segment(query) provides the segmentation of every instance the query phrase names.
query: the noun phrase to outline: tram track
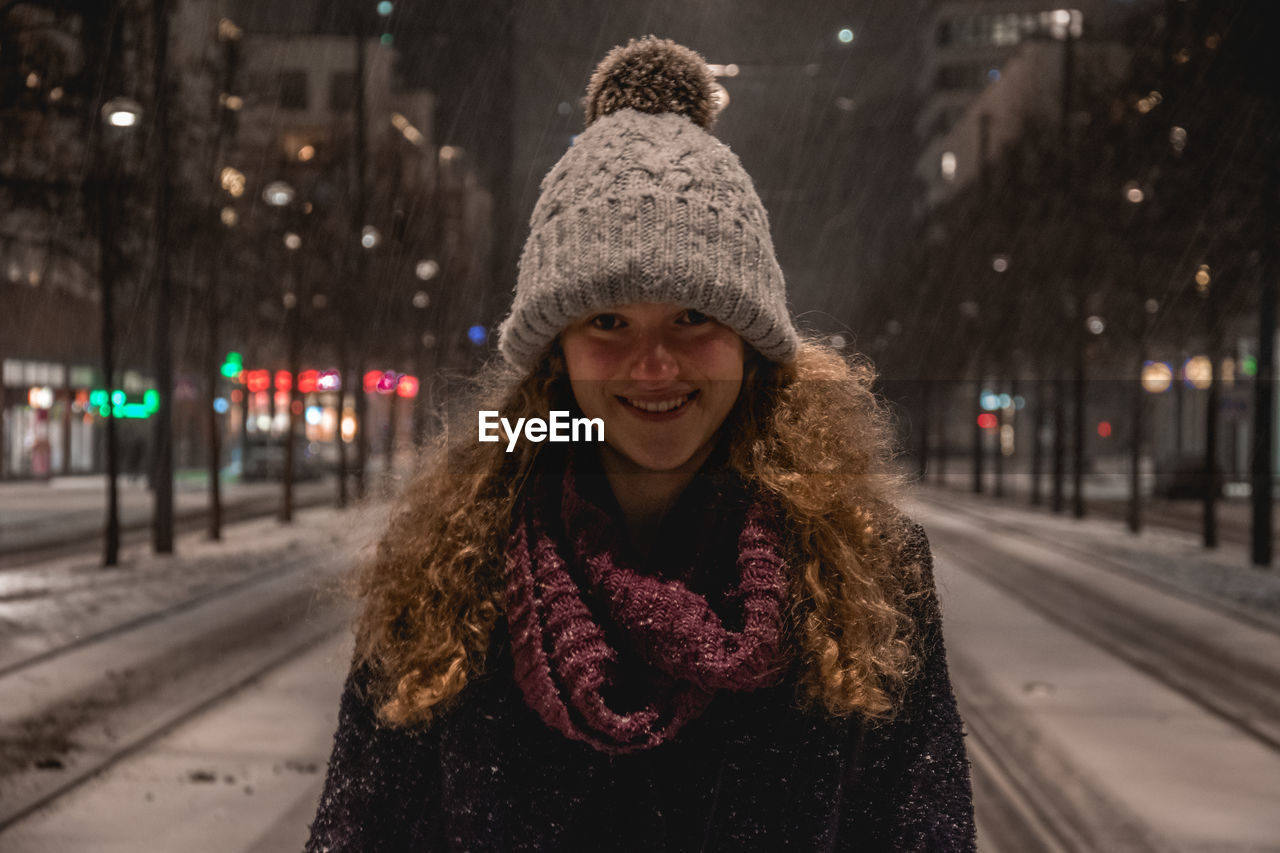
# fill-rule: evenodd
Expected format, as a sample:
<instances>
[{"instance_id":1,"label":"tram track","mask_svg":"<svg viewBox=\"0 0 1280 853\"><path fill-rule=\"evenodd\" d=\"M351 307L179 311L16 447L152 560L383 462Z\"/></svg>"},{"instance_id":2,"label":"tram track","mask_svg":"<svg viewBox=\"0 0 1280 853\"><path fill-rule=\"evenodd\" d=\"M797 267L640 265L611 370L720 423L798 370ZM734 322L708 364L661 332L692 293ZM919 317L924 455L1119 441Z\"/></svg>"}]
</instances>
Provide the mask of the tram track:
<instances>
[{"instance_id":1,"label":"tram track","mask_svg":"<svg viewBox=\"0 0 1280 853\"><path fill-rule=\"evenodd\" d=\"M235 593L244 589L270 581L310 563L312 557L307 555L293 558L262 571L159 608L142 613L70 641L16 660L0 663L0 679L79 649L106 641L112 637L173 616ZM119 578L119 583L130 583L133 579L123 574Z\"/></svg>"},{"instance_id":2,"label":"tram track","mask_svg":"<svg viewBox=\"0 0 1280 853\"><path fill-rule=\"evenodd\" d=\"M1087 570L1106 572L1117 568L1104 559L1061 542L1045 540L966 508L929 504L941 512L960 515L975 525L980 536L939 514L928 526L931 541L959 566L1022 602L1045 618L1153 678L1272 751L1280 753L1280 660L1264 658L1260 650L1252 652L1248 641L1229 644L1224 638L1196 635L1175 620L1101 590ZM1278 632L1263 620L1255 619L1238 630L1261 632L1263 641L1275 637ZM1162 588L1182 601L1205 606L1204 597ZM1119 573L1128 583L1149 583L1149 579L1130 570Z\"/></svg>"},{"instance_id":3,"label":"tram track","mask_svg":"<svg viewBox=\"0 0 1280 853\"><path fill-rule=\"evenodd\" d=\"M148 612L77 640L9 664L0 674L0 693L15 699L0 710L0 831L61 797L115 763L264 674L333 635L345 622L345 613L336 597L319 593L348 561L340 555L329 555L318 564L315 554L306 554L214 590Z\"/></svg>"}]
</instances>

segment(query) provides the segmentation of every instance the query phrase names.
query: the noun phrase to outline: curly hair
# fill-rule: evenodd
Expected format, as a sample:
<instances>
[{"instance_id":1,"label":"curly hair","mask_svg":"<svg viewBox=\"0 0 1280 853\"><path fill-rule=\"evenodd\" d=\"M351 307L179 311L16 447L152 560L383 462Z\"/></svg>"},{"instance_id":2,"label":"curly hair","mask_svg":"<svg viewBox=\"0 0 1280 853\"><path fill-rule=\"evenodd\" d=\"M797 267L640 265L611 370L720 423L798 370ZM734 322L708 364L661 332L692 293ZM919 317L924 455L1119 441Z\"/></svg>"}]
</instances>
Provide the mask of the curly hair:
<instances>
[{"instance_id":1,"label":"curly hair","mask_svg":"<svg viewBox=\"0 0 1280 853\"><path fill-rule=\"evenodd\" d=\"M782 510L791 544L789 630L799 657L797 692L802 705L836 716L892 717L905 684L918 666L916 626L909 607L922 588L919 562L902 559L910 525L893 504L902 481L892 468L892 424L887 410L871 391L875 371L861 357L848 361L821 343L803 341L794 364L775 364L753 353L748 361L741 393L725 425L729 467L748 485L773 498ZM356 623L356 663L372 669L371 690L381 720L396 727L427 723L484 670L495 624L503 614L505 551L513 509L543 445L525 440L509 454L502 443L477 443L472 407L469 422L460 420L439 437L403 493L374 554L353 575L353 592L361 601ZM556 346L532 374L522 377L505 367L492 368L475 402L508 418L543 416L552 409L576 409L562 357Z\"/></svg>"}]
</instances>

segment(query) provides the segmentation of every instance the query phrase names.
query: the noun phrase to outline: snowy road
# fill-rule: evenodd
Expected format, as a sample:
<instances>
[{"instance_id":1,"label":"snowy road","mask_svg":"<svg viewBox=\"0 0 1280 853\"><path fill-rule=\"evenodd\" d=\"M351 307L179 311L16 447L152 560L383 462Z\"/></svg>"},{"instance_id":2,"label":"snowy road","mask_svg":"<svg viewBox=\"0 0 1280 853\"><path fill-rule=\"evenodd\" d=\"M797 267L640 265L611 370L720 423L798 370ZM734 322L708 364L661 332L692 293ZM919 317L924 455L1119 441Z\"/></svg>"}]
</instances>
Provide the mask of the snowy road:
<instances>
[{"instance_id":1,"label":"snowy road","mask_svg":"<svg viewBox=\"0 0 1280 853\"><path fill-rule=\"evenodd\" d=\"M921 501L912 511L930 533L956 689L972 744L982 849L1004 851L1280 850L1280 756L1273 737L1280 728L1280 637L1261 613L1256 618L1208 604L1198 595L1122 569L1115 552L1082 550L1083 539L1055 519L971 507L935 498Z\"/></svg>"},{"instance_id":2,"label":"snowy road","mask_svg":"<svg viewBox=\"0 0 1280 853\"><path fill-rule=\"evenodd\" d=\"M931 535L955 688L969 732L981 850L1001 853L1088 851L1280 851L1280 756L1274 741L1280 728L1280 638L1275 577L1234 570L1235 553L1206 554L1172 534L1150 533L1136 540L1105 521L1083 523L924 490L909 509ZM94 777L0 834L4 851L272 851L299 849L319 793L349 653L346 631L318 628L261 673L179 721ZM160 646L183 647L182 632L212 633L219 617L231 623L315 583L316 575L294 576L285 554L300 555L339 528L356 543L375 523L321 511L279 552L256 536L259 561L272 554L279 571L256 581L221 564L190 559L187 591L206 598L181 614L179 633L167 633L154 621L124 633L136 641L149 629ZM116 600L96 590L107 610L80 616L100 627L182 600L174 585L177 566L135 567L140 594ZM76 692L70 680L44 678L13 706L10 731L55 696ZM55 619L71 619L77 608L54 595L64 609L40 622L27 613L26 622L42 630L12 634L28 655L50 655L35 642ZM11 608L38 606L37 579L11 573ZM75 572L47 577L43 589L76 588ZM78 670L90 680L101 664L84 664ZM10 643L5 661L20 659Z\"/></svg>"}]
</instances>

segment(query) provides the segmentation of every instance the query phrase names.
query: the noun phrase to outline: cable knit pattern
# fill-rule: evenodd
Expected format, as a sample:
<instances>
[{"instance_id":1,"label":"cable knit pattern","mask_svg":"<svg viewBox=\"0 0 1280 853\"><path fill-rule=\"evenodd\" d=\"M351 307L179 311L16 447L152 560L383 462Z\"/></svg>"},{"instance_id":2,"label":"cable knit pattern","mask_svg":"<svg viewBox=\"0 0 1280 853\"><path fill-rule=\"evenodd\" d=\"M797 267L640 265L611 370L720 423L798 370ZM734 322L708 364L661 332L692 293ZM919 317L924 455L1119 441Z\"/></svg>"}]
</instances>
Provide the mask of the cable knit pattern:
<instances>
[{"instance_id":1,"label":"cable knit pattern","mask_svg":"<svg viewBox=\"0 0 1280 853\"><path fill-rule=\"evenodd\" d=\"M654 747L666 741L706 708L716 690L753 690L778 681L783 661L780 638L786 584L778 536L769 510L760 502L750 505L740 534L735 581L724 597L743 629L729 631L706 599L681 582L642 573L620 561L619 530L608 515L578 495L572 469L562 477L561 512L564 530L574 531L571 543L557 542L540 513L555 502L528 498L517 514L518 521L508 547L508 614L517 679L527 702L549 726L605 752L621 753ZM610 637L620 638L625 648L611 646ZM587 599L600 604L594 612Z\"/></svg>"},{"instance_id":2,"label":"cable knit pattern","mask_svg":"<svg viewBox=\"0 0 1280 853\"><path fill-rule=\"evenodd\" d=\"M632 302L667 302L699 310L728 326L769 359L785 362L793 357L799 341L787 307L784 278L775 257L766 212L738 158L724 144L683 116L623 109L594 121L577 139L543 181L520 262L513 307L500 329L500 351L515 365L529 369L568 322L591 311Z\"/></svg>"}]
</instances>

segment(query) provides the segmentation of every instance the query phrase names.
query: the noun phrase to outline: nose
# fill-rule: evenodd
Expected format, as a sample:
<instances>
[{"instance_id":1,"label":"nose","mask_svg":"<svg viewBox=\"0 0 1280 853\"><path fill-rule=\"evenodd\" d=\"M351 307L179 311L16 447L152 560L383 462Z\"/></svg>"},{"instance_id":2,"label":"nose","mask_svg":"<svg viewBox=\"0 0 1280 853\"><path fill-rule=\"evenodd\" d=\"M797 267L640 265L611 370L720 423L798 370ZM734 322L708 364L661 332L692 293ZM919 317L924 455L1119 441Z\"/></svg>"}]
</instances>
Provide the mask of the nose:
<instances>
[{"instance_id":1,"label":"nose","mask_svg":"<svg viewBox=\"0 0 1280 853\"><path fill-rule=\"evenodd\" d=\"M644 382L670 382L678 376L679 368L676 358L660 336L650 335L640 341L637 355L631 366L630 375L632 380Z\"/></svg>"}]
</instances>

